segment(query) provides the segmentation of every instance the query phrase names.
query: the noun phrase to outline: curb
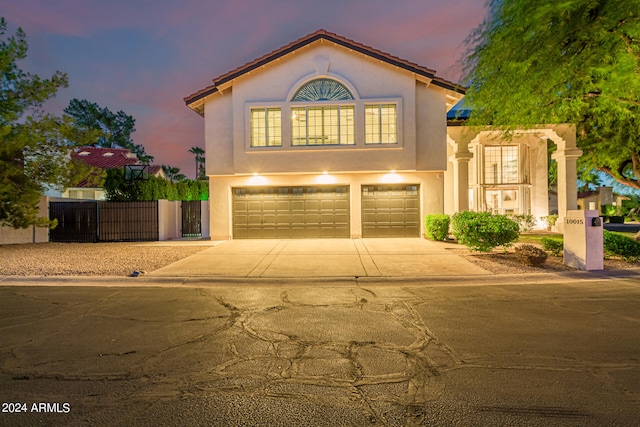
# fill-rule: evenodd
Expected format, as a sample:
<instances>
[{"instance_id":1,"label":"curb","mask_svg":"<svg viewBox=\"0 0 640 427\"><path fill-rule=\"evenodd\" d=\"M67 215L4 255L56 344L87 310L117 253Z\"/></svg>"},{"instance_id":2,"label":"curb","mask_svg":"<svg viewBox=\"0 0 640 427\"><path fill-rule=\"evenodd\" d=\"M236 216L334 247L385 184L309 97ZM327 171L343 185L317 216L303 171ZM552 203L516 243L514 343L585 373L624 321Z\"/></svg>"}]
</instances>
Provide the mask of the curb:
<instances>
[{"instance_id":1,"label":"curb","mask_svg":"<svg viewBox=\"0 0 640 427\"><path fill-rule=\"evenodd\" d=\"M78 287L83 286L94 287L98 286L113 287L196 287L256 285L272 286L277 285L313 285L358 286L362 285L439 286L474 286L570 283L589 281L598 281L618 279L640 279L640 267L621 270L579 271L527 274L500 274L461 276L429 276L417 277L395 276L355 276L269 277L217 276L188 276L166 277L142 276L137 277L117 276L0 276L0 286L45 286Z\"/></svg>"}]
</instances>

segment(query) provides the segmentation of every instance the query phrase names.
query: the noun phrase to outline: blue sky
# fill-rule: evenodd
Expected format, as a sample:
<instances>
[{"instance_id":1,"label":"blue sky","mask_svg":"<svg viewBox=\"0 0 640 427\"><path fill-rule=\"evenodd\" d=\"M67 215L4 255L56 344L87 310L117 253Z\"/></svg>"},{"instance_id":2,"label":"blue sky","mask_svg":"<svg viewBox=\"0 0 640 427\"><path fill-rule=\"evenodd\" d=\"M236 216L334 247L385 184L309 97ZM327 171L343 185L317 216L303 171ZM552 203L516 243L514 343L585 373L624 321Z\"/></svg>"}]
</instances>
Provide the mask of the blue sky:
<instances>
[{"instance_id":1,"label":"blue sky","mask_svg":"<svg viewBox=\"0 0 640 427\"><path fill-rule=\"evenodd\" d=\"M193 156L187 150L194 146L204 146L204 120L185 106L182 98L210 84L211 79L307 34L322 28L435 70L438 76L457 82L460 74L456 64L464 52L463 41L485 16L485 0L328 0L318 1L296 0L127 0L0 0L0 15L7 19L10 34L19 26L25 31L29 45L28 59L19 65L25 70L47 78L57 70L68 73L70 84L47 104L47 109L59 115L72 98L85 99L115 112L121 110L137 119L134 143L145 145L146 152L156 157L154 163L176 166L189 177L195 176Z\"/></svg>"}]
</instances>

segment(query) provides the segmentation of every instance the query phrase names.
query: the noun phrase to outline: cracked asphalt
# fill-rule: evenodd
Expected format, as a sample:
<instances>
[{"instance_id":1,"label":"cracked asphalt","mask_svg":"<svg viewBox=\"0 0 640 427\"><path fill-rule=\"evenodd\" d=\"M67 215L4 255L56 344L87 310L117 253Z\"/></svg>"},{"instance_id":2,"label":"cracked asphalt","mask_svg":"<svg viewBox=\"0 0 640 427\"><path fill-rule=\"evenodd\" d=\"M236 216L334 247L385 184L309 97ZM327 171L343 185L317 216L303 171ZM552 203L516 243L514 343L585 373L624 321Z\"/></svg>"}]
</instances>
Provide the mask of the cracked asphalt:
<instances>
[{"instance_id":1,"label":"cracked asphalt","mask_svg":"<svg viewBox=\"0 0 640 427\"><path fill-rule=\"evenodd\" d=\"M636 425L640 415L640 285L636 277L527 283L516 279L498 284L402 282L348 279L316 281L301 279L261 281L208 282L204 280L180 286L155 286L153 281L127 282L128 286L0 286L0 394L3 404L0 425L241 426L443 426L532 425L569 426ZM52 403L46 412L32 411L33 403ZM6 412L18 403L26 403L27 412Z\"/></svg>"}]
</instances>

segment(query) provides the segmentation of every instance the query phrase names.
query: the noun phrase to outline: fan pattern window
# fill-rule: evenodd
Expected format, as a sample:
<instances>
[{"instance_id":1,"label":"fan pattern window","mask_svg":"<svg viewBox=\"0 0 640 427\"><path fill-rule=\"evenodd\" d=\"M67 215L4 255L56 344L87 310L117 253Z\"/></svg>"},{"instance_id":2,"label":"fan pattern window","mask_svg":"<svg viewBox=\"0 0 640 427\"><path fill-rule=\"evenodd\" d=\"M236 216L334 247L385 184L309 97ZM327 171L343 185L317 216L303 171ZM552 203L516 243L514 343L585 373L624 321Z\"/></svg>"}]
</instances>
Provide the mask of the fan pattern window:
<instances>
[{"instance_id":1,"label":"fan pattern window","mask_svg":"<svg viewBox=\"0 0 640 427\"><path fill-rule=\"evenodd\" d=\"M296 102L301 101L330 101L353 100L354 98L350 91L342 84L332 79L321 78L309 82L302 86L294 95L292 101Z\"/></svg>"}]
</instances>

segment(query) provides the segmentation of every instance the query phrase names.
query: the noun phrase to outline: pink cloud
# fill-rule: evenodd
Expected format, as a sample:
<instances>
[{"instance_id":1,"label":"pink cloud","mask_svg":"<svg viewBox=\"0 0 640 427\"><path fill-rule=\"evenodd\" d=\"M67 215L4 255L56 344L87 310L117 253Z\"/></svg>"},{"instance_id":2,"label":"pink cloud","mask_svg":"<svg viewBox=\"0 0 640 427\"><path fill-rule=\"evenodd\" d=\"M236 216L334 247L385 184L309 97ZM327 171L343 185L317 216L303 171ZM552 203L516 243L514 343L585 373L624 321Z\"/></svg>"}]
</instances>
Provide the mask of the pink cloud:
<instances>
[{"instance_id":1,"label":"pink cloud","mask_svg":"<svg viewBox=\"0 0 640 427\"><path fill-rule=\"evenodd\" d=\"M211 79L320 28L328 30L436 70L438 76L456 81L459 75L454 65L462 52L461 44L469 32L480 23L485 13L484 2L477 0L404 0L400 3L383 0L325 0L321 2L301 2L297 0L246 1L242 0L184 0L180 2L161 0L59 0L55 2L43 0L4 1L1 13L12 26L23 26L30 44L30 55L44 77L59 69L70 74L70 85L51 103L61 110L71 97L86 99L116 111L122 110L136 118L135 142L143 144L149 153L156 157L156 163L170 163L192 176L193 156L186 151L193 146L203 144L203 120L185 106L182 98L210 84ZM67 44L93 50L65 50ZM124 39L121 34L131 34L132 40ZM59 58L61 52L67 53L64 59Z\"/></svg>"}]
</instances>

